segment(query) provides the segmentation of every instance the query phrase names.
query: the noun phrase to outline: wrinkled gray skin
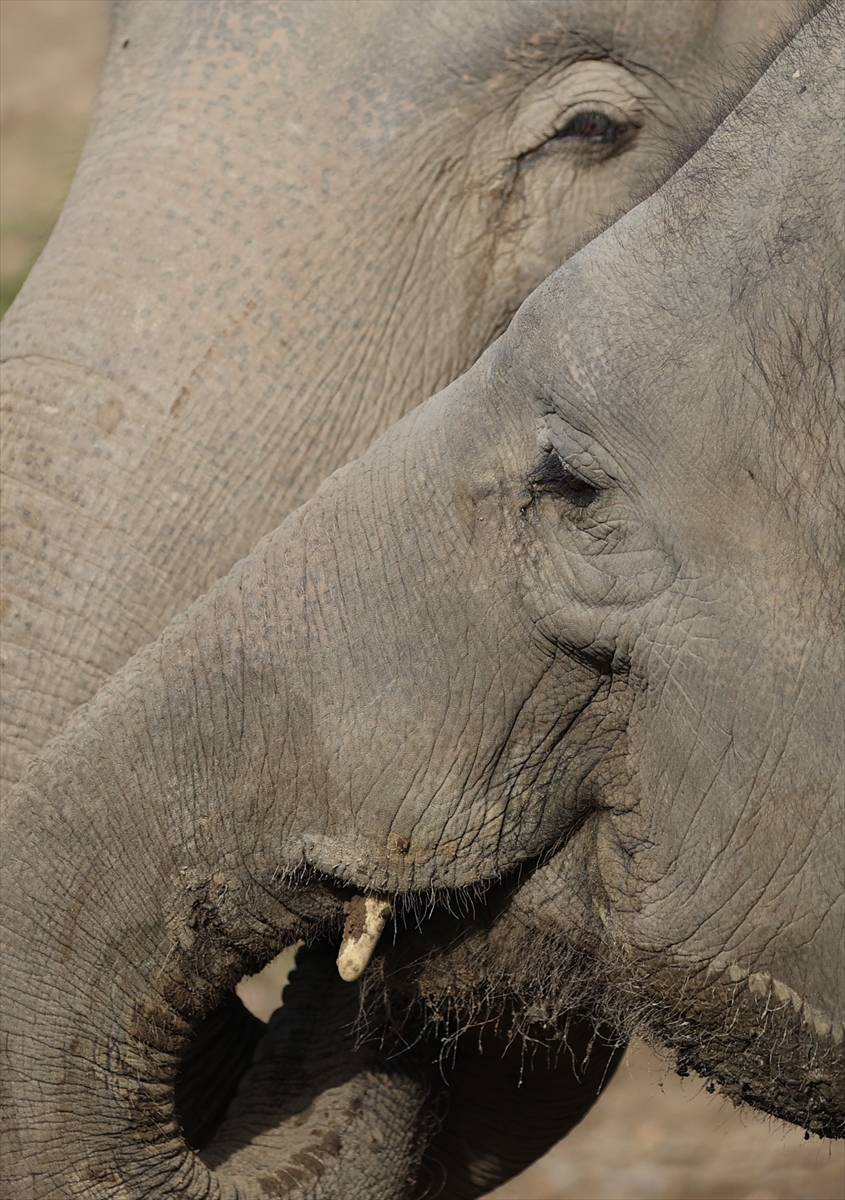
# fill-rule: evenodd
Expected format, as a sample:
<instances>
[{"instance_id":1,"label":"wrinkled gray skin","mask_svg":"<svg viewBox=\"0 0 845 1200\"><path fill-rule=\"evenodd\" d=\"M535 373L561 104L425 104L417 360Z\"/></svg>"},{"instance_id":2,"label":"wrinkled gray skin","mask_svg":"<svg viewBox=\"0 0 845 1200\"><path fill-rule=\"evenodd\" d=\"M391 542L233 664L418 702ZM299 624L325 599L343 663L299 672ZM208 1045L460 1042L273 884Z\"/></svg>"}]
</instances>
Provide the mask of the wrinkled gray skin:
<instances>
[{"instance_id":1,"label":"wrinkled gray skin","mask_svg":"<svg viewBox=\"0 0 845 1200\"><path fill-rule=\"evenodd\" d=\"M316 1096L316 1108L278 1095L278 1076L261 1063L292 1061L283 1021L203 1160L185 1149L172 1113L173 1078L190 1029L246 968L300 937L337 936L350 890L387 892L395 898L397 936L375 966L393 990L464 1010L469 1022L479 995L526 1021L562 1022L570 1005L591 1000L598 1016L629 1014L732 1097L829 1136L845 1129L840 830L843 633L842 4L812 19L703 147L664 187L545 282L525 304L499 342L462 378L391 429L117 674L36 760L6 808L4 1075L7 1081L7 1190L14 1196L402 1196L435 1084L373 1057L359 1078L354 1102L339 1115L331 1085ZM337 1010L319 954L292 1006L307 1006L316 978ZM379 1127L365 1125L359 1081Z\"/></svg>"},{"instance_id":2,"label":"wrinkled gray skin","mask_svg":"<svg viewBox=\"0 0 845 1200\"><path fill-rule=\"evenodd\" d=\"M711 101L727 63L758 51L789 8L783 1L626 3L411 3L254 5L186 2L118 5L111 53L83 163L54 237L4 325L2 770L7 781L106 677L316 488L318 482L421 399L459 374L499 332L528 291L569 254L598 215L630 204L668 137ZM425 1170L487 1179L491 1184L539 1154L583 1114L616 1061L613 1046L592 1047L586 1069L566 1061L550 1074L534 1063L527 1086L521 1060L486 1032L484 1061L467 1043L449 1077L449 1112ZM177 1091L181 1124L193 1145L210 1137L261 1030L226 1001L190 1046ZM488 1094L510 1115L521 1105L535 1138L522 1133L508 1160L508 1132L488 1113L474 1141L470 1128ZM613 118L614 139L592 144L576 122L590 112ZM569 1035L574 1057L586 1054L593 1030L575 1021ZM313 1053L320 1060L350 1057L328 1038ZM478 1164L496 1146L487 1176Z\"/></svg>"},{"instance_id":3,"label":"wrinkled gray skin","mask_svg":"<svg viewBox=\"0 0 845 1200\"><path fill-rule=\"evenodd\" d=\"M77 182L55 236L4 327L3 708L3 772L7 781L101 681L314 489L333 468L356 454L412 405L459 374L498 333L530 289L566 256L599 214L631 203L662 142L711 99L726 62L759 48L787 8L782 2L597 4L580 2L535 4L135 4L119 8L98 110ZM457 1095L508 1094L503 1110L525 1102L541 1141L521 1149L511 1169L539 1153L581 1115L612 1067L614 1052L607 1046L585 1072L557 1072L558 1104L550 1104L537 1068L538 1093L529 1104L519 1062L474 1088L480 1065L467 1049L450 1080L449 1119L469 1138ZM188 1058L202 1067L177 1090L182 1127L195 1145L208 1140L259 1032L226 1004L227 1026L213 1018L214 1045L201 1032ZM612 116L619 136L603 145L578 136L578 113ZM501 1048L488 1048L487 1062L501 1061ZM504 1144L505 1130L482 1138Z\"/></svg>"},{"instance_id":4,"label":"wrinkled gray skin","mask_svg":"<svg viewBox=\"0 0 845 1200\"><path fill-rule=\"evenodd\" d=\"M651 170L662 139L678 130L720 90L727 61L758 50L790 7L784 0L605 0L308 2L245 4L238 0L143 0L117 6L113 43L87 148L59 226L4 324L3 776L8 782L102 682L314 491L333 469L355 457L410 408L457 377L504 328L524 296L569 255L599 215L628 207ZM571 122L592 111L617 121L618 140L591 145Z\"/></svg>"},{"instance_id":5,"label":"wrinkled gray skin","mask_svg":"<svg viewBox=\"0 0 845 1200\"><path fill-rule=\"evenodd\" d=\"M3 773L7 782L107 675L316 488L319 481L423 397L457 376L504 326L526 293L572 250L598 215L630 204L666 138L709 102L730 60L756 54L789 8L783 1L638 3L247 4L118 4L112 49L83 163L56 233L4 325L3 632ZM494 1181L534 1158L582 1115L616 1061L612 1045L590 1048L588 1068L565 1062L549 1074L535 1062L526 1085L521 1062L487 1031L484 1057L465 1045L449 1078L449 1110L425 1170ZM177 1091L181 1124L194 1144L206 1144L260 1032L226 1002L190 1046ZM480 1128L477 1098L490 1095L510 1114L522 1106L525 1128L508 1159L508 1134L488 1112ZM597 145L578 133L578 115L611 116L617 138ZM575 1020L568 1034L574 1057L586 1055L593 1030ZM320 1061L351 1053L327 1040L313 1051ZM496 1148L487 1175L478 1164Z\"/></svg>"}]
</instances>

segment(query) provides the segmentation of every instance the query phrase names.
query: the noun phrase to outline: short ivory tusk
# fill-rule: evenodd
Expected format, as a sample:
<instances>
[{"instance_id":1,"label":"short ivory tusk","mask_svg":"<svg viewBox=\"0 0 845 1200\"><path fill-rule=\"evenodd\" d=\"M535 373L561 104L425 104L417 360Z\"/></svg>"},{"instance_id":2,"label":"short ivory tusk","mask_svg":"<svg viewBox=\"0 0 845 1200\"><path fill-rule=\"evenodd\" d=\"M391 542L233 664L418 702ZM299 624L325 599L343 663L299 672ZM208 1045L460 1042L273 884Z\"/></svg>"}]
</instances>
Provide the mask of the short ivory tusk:
<instances>
[{"instance_id":1,"label":"short ivory tusk","mask_svg":"<svg viewBox=\"0 0 845 1200\"><path fill-rule=\"evenodd\" d=\"M349 903L341 947L337 959L337 965L340 976L344 981L352 982L358 979L368 965L384 927L391 915L391 904L386 896L373 895L369 896L355 896Z\"/></svg>"}]
</instances>

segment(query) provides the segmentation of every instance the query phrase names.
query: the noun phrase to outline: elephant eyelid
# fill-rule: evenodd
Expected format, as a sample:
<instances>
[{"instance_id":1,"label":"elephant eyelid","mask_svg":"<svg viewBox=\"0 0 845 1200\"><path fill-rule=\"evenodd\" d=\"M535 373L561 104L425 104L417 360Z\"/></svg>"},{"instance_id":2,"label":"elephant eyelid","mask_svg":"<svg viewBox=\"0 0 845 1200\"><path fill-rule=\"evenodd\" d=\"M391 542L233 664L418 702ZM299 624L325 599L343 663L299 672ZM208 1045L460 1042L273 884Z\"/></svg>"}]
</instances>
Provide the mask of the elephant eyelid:
<instances>
[{"instance_id":1,"label":"elephant eyelid","mask_svg":"<svg viewBox=\"0 0 845 1200\"><path fill-rule=\"evenodd\" d=\"M642 122L620 114L612 115L596 107L588 106L568 116L538 145L521 155L520 159L527 159L536 153L552 151L559 147L572 153L602 159L612 156L628 147L641 127Z\"/></svg>"},{"instance_id":2,"label":"elephant eyelid","mask_svg":"<svg viewBox=\"0 0 845 1200\"><path fill-rule=\"evenodd\" d=\"M539 495L550 495L560 497L576 507L586 507L594 502L604 489L588 479L564 462L554 450L549 450L543 457L528 477L528 487L532 500Z\"/></svg>"},{"instance_id":3,"label":"elephant eyelid","mask_svg":"<svg viewBox=\"0 0 845 1200\"><path fill-rule=\"evenodd\" d=\"M598 110L588 109L577 113L556 130L549 140L558 142L565 141L579 142L588 145L610 146L617 143L631 131L631 123L625 124Z\"/></svg>"}]
</instances>

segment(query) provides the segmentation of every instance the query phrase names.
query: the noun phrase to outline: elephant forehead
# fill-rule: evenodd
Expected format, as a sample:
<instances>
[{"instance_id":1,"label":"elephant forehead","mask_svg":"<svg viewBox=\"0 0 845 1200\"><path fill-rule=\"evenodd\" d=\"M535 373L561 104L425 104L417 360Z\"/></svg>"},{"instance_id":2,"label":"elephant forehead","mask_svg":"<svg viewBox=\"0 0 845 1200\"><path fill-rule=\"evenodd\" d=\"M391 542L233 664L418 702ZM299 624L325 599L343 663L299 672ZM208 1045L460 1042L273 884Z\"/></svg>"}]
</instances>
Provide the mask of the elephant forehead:
<instances>
[{"instance_id":1,"label":"elephant forehead","mask_svg":"<svg viewBox=\"0 0 845 1200\"><path fill-rule=\"evenodd\" d=\"M655 70L678 64L692 51L698 51L718 22L719 6L697 0L667 0L656 12L649 0L606 0L598 5L588 0L523 0L502 4L497 0L479 0L471 5L457 5L448 0L378 0L352 5L343 0L317 6L306 3L286 6L287 13L274 18L296 34L307 52L312 45L322 61L335 59L341 68L349 59L343 35L366 39L366 49L372 69L361 81L362 88L385 93L396 85L406 90L409 78L447 80L447 86L498 83L506 74L540 75L551 66L573 59L613 57L619 62L628 55L648 55ZM228 6L241 17L239 4Z\"/></svg>"}]
</instances>

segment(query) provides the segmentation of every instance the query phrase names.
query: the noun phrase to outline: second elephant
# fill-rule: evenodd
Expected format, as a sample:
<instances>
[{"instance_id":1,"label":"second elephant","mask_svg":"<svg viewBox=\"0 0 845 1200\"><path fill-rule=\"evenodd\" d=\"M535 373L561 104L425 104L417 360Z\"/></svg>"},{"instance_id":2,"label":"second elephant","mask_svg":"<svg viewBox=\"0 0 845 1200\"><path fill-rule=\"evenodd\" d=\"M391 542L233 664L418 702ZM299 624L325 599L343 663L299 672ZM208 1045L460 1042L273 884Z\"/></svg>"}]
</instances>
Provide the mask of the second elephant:
<instances>
[{"instance_id":1,"label":"second elephant","mask_svg":"<svg viewBox=\"0 0 845 1200\"><path fill-rule=\"evenodd\" d=\"M662 142L705 110L733 61L760 47L792 5L784 0L550 0L454 4L451 0L243 4L240 0L134 0L116 3L111 49L84 158L56 231L4 323L2 771L7 782L101 683L314 490L336 467L360 454L391 422L460 374L503 329L527 293L568 256L600 216L629 205L660 157Z\"/></svg>"}]
</instances>

